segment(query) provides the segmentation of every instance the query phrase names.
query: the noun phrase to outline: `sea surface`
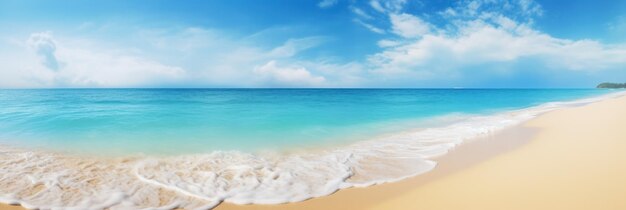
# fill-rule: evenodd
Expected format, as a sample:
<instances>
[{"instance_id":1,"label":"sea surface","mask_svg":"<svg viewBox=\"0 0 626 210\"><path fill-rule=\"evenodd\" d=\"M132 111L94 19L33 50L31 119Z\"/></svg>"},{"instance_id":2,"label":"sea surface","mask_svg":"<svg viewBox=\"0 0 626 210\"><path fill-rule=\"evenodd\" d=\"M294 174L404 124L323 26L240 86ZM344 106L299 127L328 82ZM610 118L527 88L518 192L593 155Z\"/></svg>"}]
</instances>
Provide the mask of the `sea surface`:
<instances>
[{"instance_id":1,"label":"sea surface","mask_svg":"<svg viewBox=\"0 0 626 210\"><path fill-rule=\"evenodd\" d=\"M221 150L258 151L341 144L367 139L379 135L415 128L432 126L443 121L446 116L482 115L534 106L551 101L572 100L607 93L607 90L589 89L48 89L44 90L0 90L0 143L72 152L123 155L134 153L153 154L182 154L199 153Z\"/></svg>"},{"instance_id":2,"label":"sea surface","mask_svg":"<svg viewBox=\"0 0 626 210\"><path fill-rule=\"evenodd\" d=\"M327 195L344 188L366 186L399 180L433 170L437 163L432 159L443 155L466 140L489 134L513 126L555 109L582 105L626 94L615 90L597 89L48 89L33 90L0 90L0 202L18 204L35 209L207 209L224 202L240 204L273 204L299 201Z\"/></svg>"}]
</instances>

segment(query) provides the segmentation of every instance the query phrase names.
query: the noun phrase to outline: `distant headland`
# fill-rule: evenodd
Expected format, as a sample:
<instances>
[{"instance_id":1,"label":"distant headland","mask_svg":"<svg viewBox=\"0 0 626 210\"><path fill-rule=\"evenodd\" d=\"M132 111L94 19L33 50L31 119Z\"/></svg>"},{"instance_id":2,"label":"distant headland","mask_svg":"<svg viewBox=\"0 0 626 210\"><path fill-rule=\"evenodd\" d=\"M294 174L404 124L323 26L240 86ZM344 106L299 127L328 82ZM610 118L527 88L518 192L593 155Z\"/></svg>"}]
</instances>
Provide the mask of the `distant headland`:
<instances>
[{"instance_id":1,"label":"distant headland","mask_svg":"<svg viewBox=\"0 0 626 210\"><path fill-rule=\"evenodd\" d=\"M626 88L626 83L610 83L604 82L606 83L602 83L596 86L598 87L595 88L612 88L610 89L617 88Z\"/></svg>"}]
</instances>

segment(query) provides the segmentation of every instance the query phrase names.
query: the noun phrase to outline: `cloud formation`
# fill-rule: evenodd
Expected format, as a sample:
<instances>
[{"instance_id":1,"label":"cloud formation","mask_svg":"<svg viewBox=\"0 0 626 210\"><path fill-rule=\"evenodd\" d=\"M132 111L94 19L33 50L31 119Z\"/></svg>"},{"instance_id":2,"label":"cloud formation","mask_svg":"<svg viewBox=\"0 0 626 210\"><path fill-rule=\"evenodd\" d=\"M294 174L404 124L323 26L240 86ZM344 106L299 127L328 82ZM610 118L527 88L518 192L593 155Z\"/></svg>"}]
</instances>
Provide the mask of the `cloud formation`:
<instances>
[{"instance_id":1,"label":"cloud formation","mask_svg":"<svg viewBox=\"0 0 626 210\"><path fill-rule=\"evenodd\" d=\"M50 32L42 32L40 33L35 33L31 34L27 42L28 46L32 48L37 54L41 56L42 60L42 64L51 70L55 71L59 70L59 62L55 54L56 50L56 45L54 41Z\"/></svg>"},{"instance_id":2,"label":"cloud formation","mask_svg":"<svg viewBox=\"0 0 626 210\"><path fill-rule=\"evenodd\" d=\"M327 41L327 38L323 37L304 37L306 38L291 39L287 40L284 44L273 49L269 52L270 56L283 57L290 57L295 55L305 50L313 48Z\"/></svg>"},{"instance_id":3,"label":"cloud formation","mask_svg":"<svg viewBox=\"0 0 626 210\"><path fill-rule=\"evenodd\" d=\"M323 0L319 2L318 5L321 8L326 8L331 7L338 3L339 0Z\"/></svg>"},{"instance_id":4,"label":"cloud formation","mask_svg":"<svg viewBox=\"0 0 626 210\"><path fill-rule=\"evenodd\" d=\"M369 0L369 5L375 10L382 13L397 13L402 10L404 6L407 2L407 0Z\"/></svg>"},{"instance_id":5,"label":"cloud formation","mask_svg":"<svg viewBox=\"0 0 626 210\"><path fill-rule=\"evenodd\" d=\"M207 87L369 87L426 86L431 81L438 81L445 86L478 78L496 79L529 73L538 74L599 75L603 72L616 71L626 65L626 44L607 44L597 40L559 38L538 29L534 20L541 18L544 12L542 6L531 0L461 0L434 11L422 11L418 1L394 0L343 1L340 5L338 0L318 1L318 7L326 8L346 5L347 19L337 24L355 24L372 32L367 36L360 30L343 34L366 42L353 46L343 43L345 38L331 32L324 34L312 27L291 29L287 26L273 26L248 35L212 28L182 26L149 28L133 27L124 31L124 39L108 39L105 31L116 26L98 27L98 23L91 23L89 27L102 28L96 35L89 36L54 35L50 32L39 32L15 35L15 43L0 39L0 61L0 87L144 87L148 86ZM616 33L622 31L622 17L606 26ZM324 10L311 6L326 13L340 9ZM298 33L284 33L292 29Z\"/></svg>"},{"instance_id":6,"label":"cloud formation","mask_svg":"<svg viewBox=\"0 0 626 210\"><path fill-rule=\"evenodd\" d=\"M430 33L430 24L427 23L420 18L406 13L399 14L391 14L390 17L392 28L392 32L405 38L413 38L420 37L426 34Z\"/></svg>"},{"instance_id":7,"label":"cloud formation","mask_svg":"<svg viewBox=\"0 0 626 210\"><path fill-rule=\"evenodd\" d=\"M322 86L326 80L323 76L315 76L311 74L308 70L303 67L281 67L277 66L276 61L272 60L261 66L256 67L253 71L257 74L266 82L270 83L277 86L290 86L294 87L309 86Z\"/></svg>"},{"instance_id":8,"label":"cloud formation","mask_svg":"<svg viewBox=\"0 0 626 210\"><path fill-rule=\"evenodd\" d=\"M49 31L39 33L32 33L24 43L27 49L20 49L18 44L11 54L12 58L3 64L6 68L0 69L0 75L6 75L0 79L0 85L4 87L136 87L158 85L174 81L183 77L185 73L182 68L163 64L131 52L133 50L124 50L117 48L110 48L99 43L82 40L78 42L56 40ZM42 63L34 63L30 60L32 52L28 49L33 49L35 55L42 59ZM3 57L10 56L4 53Z\"/></svg>"},{"instance_id":9,"label":"cloud formation","mask_svg":"<svg viewBox=\"0 0 626 210\"><path fill-rule=\"evenodd\" d=\"M390 77L405 79L408 75L417 81L447 77L457 74L476 74L474 66L479 66L486 70L491 66L503 66L503 63L515 64L527 60L538 62L547 70L600 71L626 65L626 48L622 45L609 45L593 40L573 40L557 38L533 28L534 18L543 14L541 7L531 0L505 1L471 0L473 1L462 1L454 6L432 14L424 14L431 20L443 20L445 24L437 26L416 15L404 13L397 7L384 7L375 1L370 2L374 10L388 14L389 22L388 28L397 37L389 37L377 42L382 51L368 56L368 64L373 72ZM464 73L466 70L475 71Z\"/></svg>"},{"instance_id":10,"label":"cloud formation","mask_svg":"<svg viewBox=\"0 0 626 210\"><path fill-rule=\"evenodd\" d=\"M314 49L328 42L329 38L321 36L312 36L296 38L290 38L278 44L264 47L258 45L256 39L258 35L240 38L232 38L218 31L198 28L180 30L174 29L166 31L140 33L139 40L151 40L146 48L151 50L153 54L158 54L160 59L171 59L173 63L185 69L188 77L185 83L192 86L241 87L297 86L294 81L302 82L301 86L318 85L323 85L317 78L322 77L315 72L308 70L303 66L297 64L300 60L299 56L304 52ZM193 46L193 48L187 47L176 52L176 56L171 56L171 49L176 47L167 46ZM265 36L273 36L276 34L270 33ZM311 78L307 79L305 74L309 74Z\"/></svg>"},{"instance_id":11,"label":"cloud formation","mask_svg":"<svg viewBox=\"0 0 626 210\"><path fill-rule=\"evenodd\" d=\"M321 36L313 36L288 39L276 46L262 47L256 45L245 37L237 39L231 38L218 31L195 27L191 28L160 30L142 30L126 37L134 44L134 48L123 47L123 43L108 43L90 39L65 37L56 40L50 32L32 33L22 45L19 41L5 48L16 53L0 50L0 58L7 58L0 70L0 86L5 87L142 87L146 86L221 87L261 87L284 86L319 86L327 84L325 77L309 70L296 58L303 52L328 42L329 38ZM32 63L32 56L40 57L41 63ZM312 68L314 62L305 64ZM332 72L323 73L332 76Z\"/></svg>"},{"instance_id":12,"label":"cloud formation","mask_svg":"<svg viewBox=\"0 0 626 210\"><path fill-rule=\"evenodd\" d=\"M377 27L370 24L366 23L359 19L354 19L354 22L363 26L369 30L375 33L381 34L385 34L385 30Z\"/></svg>"}]
</instances>

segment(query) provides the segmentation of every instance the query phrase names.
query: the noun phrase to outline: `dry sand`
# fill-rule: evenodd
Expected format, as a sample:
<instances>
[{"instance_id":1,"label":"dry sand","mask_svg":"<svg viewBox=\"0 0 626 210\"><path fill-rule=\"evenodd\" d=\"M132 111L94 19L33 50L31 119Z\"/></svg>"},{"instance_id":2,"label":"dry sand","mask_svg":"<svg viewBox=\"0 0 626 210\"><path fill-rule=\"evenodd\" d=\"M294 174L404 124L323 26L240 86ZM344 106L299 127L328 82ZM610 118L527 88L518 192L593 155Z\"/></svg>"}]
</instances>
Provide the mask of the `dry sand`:
<instances>
[{"instance_id":1,"label":"dry sand","mask_svg":"<svg viewBox=\"0 0 626 210\"><path fill-rule=\"evenodd\" d=\"M622 210L626 209L626 96L584 106L553 111L530 121L521 126L504 131L498 134L464 144L438 160L439 164L436 169L426 174L398 182L385 184L364 188L353 188L340 191L332 195L296 203L277 205L236 205L225 203L215 208L221 210L292 209L296 210L317 209L412 209L424 209L428 210L445 209L478 209L482 210L495 209L565 209L570 210L583 209ZM21 209L14 206L0 205L0 209Z\"/></svg>"}]
</instances>

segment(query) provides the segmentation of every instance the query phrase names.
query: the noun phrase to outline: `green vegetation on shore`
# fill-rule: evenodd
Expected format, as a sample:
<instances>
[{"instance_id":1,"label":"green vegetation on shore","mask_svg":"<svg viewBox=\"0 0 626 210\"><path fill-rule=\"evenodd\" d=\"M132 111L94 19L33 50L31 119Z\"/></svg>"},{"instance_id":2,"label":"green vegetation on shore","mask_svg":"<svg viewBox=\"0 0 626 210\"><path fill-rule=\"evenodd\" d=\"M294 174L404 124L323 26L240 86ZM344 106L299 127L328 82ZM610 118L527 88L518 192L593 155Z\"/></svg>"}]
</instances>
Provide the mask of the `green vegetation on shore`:
<instances>
[{"instance_id":1,"label":"green vegetation on shore","mask_svg":"<svg viewBox=\"0 0 626 210\"><path fill-rule=\"evenodd\" d=\"M608 83L607 82L599 84L596 88L626 88L626 83Z\"/></svg>"}]
</instances>

